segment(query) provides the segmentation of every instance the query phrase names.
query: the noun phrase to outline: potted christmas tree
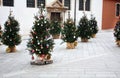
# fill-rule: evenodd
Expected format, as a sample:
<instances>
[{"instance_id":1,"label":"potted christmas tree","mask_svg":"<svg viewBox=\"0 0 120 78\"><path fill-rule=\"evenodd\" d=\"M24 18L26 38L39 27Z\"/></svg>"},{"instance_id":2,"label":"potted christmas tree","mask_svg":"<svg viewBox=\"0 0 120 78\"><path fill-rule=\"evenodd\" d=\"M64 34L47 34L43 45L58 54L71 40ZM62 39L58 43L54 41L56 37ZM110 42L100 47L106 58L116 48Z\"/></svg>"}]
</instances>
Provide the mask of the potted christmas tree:
<instances>
[{"instance_id":1,"label":"potted christmas tree","mask_svg":"<svg viewBox=\"0 0 120 78\"><path fill-rule=\"evenodd\" d=\"M116 43L119 47L120 45L120 17L119 20L118 20L114 29L114 35L116 39Z\"/></svg>"},{"instance_id":2,"label":"potted christmas tree","mask_svg":"<svg viewBox=\"0 0 120 78\"><path fill-rule=\"evenodd\" d=\"M50 22L49 24L48 18L47 20L43 14L43 11L44 9L42 5L41 6L39 11L39 15L37 16L35 16L35 21L33 26L31 32L30 38L27 44L28 49L31 55L32 55L32 59L31 64L34 65L40 65L49 64L53 62L51 59L51 52L53 51L53 47L54 43L53 39L49 32Z\"/></svg>"},{"instance_id":3,"label":"potted christmas tree","mask_svg":"<svg viewBox=\"0 0 120 78\"><path fill-rule=\"evenodd\" d=\"M19 45L21 42L21 36L19 34L19 30L20 30L18 21L16 20L15 19L12 15L12 11L10 11L10 13L8 17L8 19L5 23L4 25L4 29L2 37L2 42L3 44L8 46L8 49L7 47L6 52L9 52L7 53L12 52L16 52L16 45Z\"/></svg>"},{"instance_id":4,"label":"potted christmas tree","mask_svg":"<svg viewBox=\"0 0 120 78\"><path fill-rule=\"evenodd\" d=\"M2 37L2 28L0 24L0 46L2 43L1 44Z\"/></svg>"},{"instance_id":5,"label":"potted christmas tree","mask_svg":"<svg viewBox=\"0 0 120 78\"><path fill-rule=\"evenodd\" d=\"M97 20L96 22L95 16L94 18L92 14L91 16L91 19L89 21L89 25L91 28L92 38L95 38L96 34L98 31Z\"/></svg>"},{"instance_id":6,"label":"potted christmas tree","mask_svg":"<svg viewBox=\"0 0 120 78\"><path fill-rule=\"evenodd\" d=\"M58 39L60 35L61 29L60 22L56 20L52 20L54 21L51 21L50 30L50 35L51 33L54 39Z\"/></svg>"},{"instance_id":7,"label":"potted christmas tree","mask_svg":"<svg viewBox=\"0 0 120 78\"><path fill-rule=\"evenodd\" d=\"M76 33L76 27L72 19L70 19L70 15L67 16L69 16L67 20L64 24L64 26L62 30L62 40L67 43L67 48L70 49L74 49L75 47L76 45L77 47L77 41L76 41L78 37Z\"/></svg>"},{"instance_id":8,"label":"potted christmas tree","mask_svg":"<svg viewBox=\"0 0 120 78\"><path fill-rule=\"evenodd\" d=\"M80 20L77 31L77 34L80 38L81 36L81 41L84 42L88 42L88 38L89 40L92 34L91 29L89 25L89 22L85 14L84 15Z\"/></svg>"}]
</instances>

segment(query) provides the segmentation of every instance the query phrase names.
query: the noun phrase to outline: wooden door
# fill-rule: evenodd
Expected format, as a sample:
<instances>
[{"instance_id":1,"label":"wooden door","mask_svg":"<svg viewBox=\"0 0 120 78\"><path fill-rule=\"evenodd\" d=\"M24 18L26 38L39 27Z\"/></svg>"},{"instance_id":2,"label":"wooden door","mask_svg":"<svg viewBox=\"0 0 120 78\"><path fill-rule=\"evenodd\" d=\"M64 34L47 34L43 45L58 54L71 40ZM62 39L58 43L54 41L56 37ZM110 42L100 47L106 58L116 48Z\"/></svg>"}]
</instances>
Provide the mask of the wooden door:
<instances>
[{"instance_id":1,"label":"wooden door","mask_svg":"<svg viewBox=\"0 0 120 78\"><path fill-rule=\"evenodd\" d=\"M60 14L59 12L51 12L51 21L56 20L61 21Z\"/></svg>"}]
</instances>

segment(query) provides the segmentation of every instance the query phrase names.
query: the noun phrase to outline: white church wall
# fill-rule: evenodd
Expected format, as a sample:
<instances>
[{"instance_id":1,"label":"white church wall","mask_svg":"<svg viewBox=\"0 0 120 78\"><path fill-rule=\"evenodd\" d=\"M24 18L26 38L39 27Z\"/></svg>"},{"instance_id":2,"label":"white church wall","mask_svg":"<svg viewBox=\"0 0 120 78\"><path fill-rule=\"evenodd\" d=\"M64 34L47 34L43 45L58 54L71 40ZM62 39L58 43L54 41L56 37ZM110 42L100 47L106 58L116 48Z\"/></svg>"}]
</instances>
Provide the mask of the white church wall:
<instances>
[{"instance_id":1,"label":"white church wall","mask_svg":"<svg viewBox=\"0 0 120 78\"><path fill-rule=\"evenodd\" d=\"M16 20L18 20L18 21L20 25L20 32L22 35L26 35L30 33L30 30L33 25L34 19L34 13L35 15L38 10L37 8L27 8L26 5L26 0L15 0L14 5L14 7L2 6L0 6L0 25L1 23L3 30L4 28L4 24L8 17L10 9L13 11L13 14Z\"/></svg>"},{"instance_id":2,"label":"white church wall","mask_svg":"<svg viewBox=\"0 0 120 78\"><path fill-rule=\"evenodd\" d=\"M87 14L88 19L90 19L92 13L94 16L95 18L96 16L96 21L97 19L99 29L103 28L102 27L102 2L103 4L102 0L91 0L91 8L90 9L92 10L88 11L85 11L86 16ZM79 22L81 17L83 16L83 11L80 11L79 8L79 0L76 0L76 25L78 25ZM71 15L71 19L72 17L74 21L74 8L75 10L74 6L75 2L74 3L75 0L71 0L71 4L72 2L71 6L72 6L70 11ZM68 10L65 14L65 17L67 20L68 16ZM99 6L98 4L99 2Z\"/></svg>"},{"instance_id":3,"label":"white church wall","mask_svg":"<svg viewBox=\"0 0 120 78\"><path fill-rule=\"evenodd\" d=\"M8 17L10 9L10 7L12 11L13 9L13 15L15 16L15 20L16 19L19 21L20 25L20 29L21 29L20 33L23 35L28 35L30 32L32 25L33 27L34 17L34 13L35 15L38 11L38 8L30 8L26 7L26 0L13 0L15 1L14 3L14 7L2 6L1 4L0 9L0 23L2 26L2 28L4 28L4 24ZM93 13L96 18L96 19L98 22L99 29L101 29L102 19L102 0L91 0L91 11L86 11L86 13L89 19L90 17L91 12ZM79 0L76 0L77 1L76 4L76 24L77 26L80 19L83 15L83 11L79 11ZM72 17L74 21L74 2L75 0L71 0L71 11L70 9L71 19ZM55 0L46 0L46 5L48 5L54 1ZM65 19L69 18L68 17L68 11L66 11L65 15ZM99 2L99 7L98 5Z\"/></svg>"}]
</instances>

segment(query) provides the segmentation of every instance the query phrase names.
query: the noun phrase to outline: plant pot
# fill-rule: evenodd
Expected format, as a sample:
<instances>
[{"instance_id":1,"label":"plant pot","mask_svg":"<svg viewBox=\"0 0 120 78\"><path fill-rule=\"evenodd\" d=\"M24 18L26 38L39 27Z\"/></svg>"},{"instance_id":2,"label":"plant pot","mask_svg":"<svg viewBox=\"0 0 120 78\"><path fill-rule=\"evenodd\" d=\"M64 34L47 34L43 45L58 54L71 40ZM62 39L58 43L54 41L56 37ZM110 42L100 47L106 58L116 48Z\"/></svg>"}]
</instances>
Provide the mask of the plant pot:
<instances>
[{"instance_id":1,"label":"plant pot","mask_svg":"<svg viewBox=\"0 0 120 78\"><path fill-rule=\"evenodd\" d=\"M75 43L74 42L72 43L67 42L67 49L74 49L75 47Z\"/></svg>"},{"instance_id":2,"label":"plant pot","mask_svg":"<svg viewBox=\"0 0 120 78\"><path fill-rule=\"evenodd\" d=\"M116 43L119 47L120 45L120 40L116 40Z\"/></svg>"},{"instance_id":3,"label":"plant pot","mask_svg":"<svg viewBox=\"0 0 120 78\"><path fill-rule=\"evenodd\" d=\"M53 39L59 39L60 34L55 34L57 35L52 35L53 37Z\"/></svg>"},{"instance_id":4,"label":"plant pot","mask_svg":"<svg viewBox=\"0 0 120 78\"><path fill-rule=\"evenodd\" d=\"M88 42L88 39L86 38L81 38L81 42Z\"/></svg>"},{"instance_id":5,"label":"plant pot","mask_svg":"<svg viewBox=\"0 0 120 78\"><path fill-rule=\"evenodd\" d=\"M8 48L6 50L7 53L16 52L16 46L8 46Z\"/></svg>"},{"instance_id":6,"label":"plant pot","mask_svg":"<svg viewBox=\"0 0 120 78\"><path fill-rule=\"evenodd\" d=\"M40 54L42 55L38 55L36 60L30 62L32 66L33 65L41 65L52 64L53 62L53 60L51 60L51 55L49 54L44 55L46 54L44 54Z\"/></svg>"},{"instance_id":7,"label":"plant pot","mask_svg":"<svg viewBox=\"0 0 120 78\"><path fill-rule=\"evenodd\" d=\"M96 36L96 34L92 34L92 38L95 38Z\"/></svg>"},{"instance_id":8,"label":"plant pot","mask_svg":"<svg viewBox=\"0 0 120 78\"><path fill-rule=\"evenodd\" d=\"M42 54L38 56L40 59L41 60L50 60L51 59L51 55L49 54L44 55L46 54L44 54Z\"/></svg>"},{"instance_id":9,"label":"plant pot","mask_svg":"<svg viewBox=\"0 0 120 78\"><path fill-rule=\"evenodd\" d=\"M74 43L74 46L77 46L78 42L76 40Z\"/></svg>"}]
</instances>

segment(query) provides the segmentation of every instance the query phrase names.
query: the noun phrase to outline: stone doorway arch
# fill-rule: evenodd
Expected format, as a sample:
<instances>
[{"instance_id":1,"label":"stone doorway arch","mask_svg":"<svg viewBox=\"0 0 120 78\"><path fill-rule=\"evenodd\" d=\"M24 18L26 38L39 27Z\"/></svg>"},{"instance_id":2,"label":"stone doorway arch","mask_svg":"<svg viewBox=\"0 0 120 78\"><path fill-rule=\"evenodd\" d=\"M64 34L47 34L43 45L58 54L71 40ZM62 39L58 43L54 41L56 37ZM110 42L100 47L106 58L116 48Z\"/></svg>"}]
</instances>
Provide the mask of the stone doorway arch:
<instances>
[{"instance_id":1,"label":"stone doorway arch","mask_svg":"<svg viewBox=\"0 0 120 78\"><path fill-rule=\"evenodd\" d=\"M56 19L62 23L63 23L65 19L64 20L65 14L66 9L67 11L67 7L63 7L65 6L60 2L58 1L60 0L57 0L53 2L53 3L46 7L47 9L47 18L50 20L55 20Z\"/></svg>"}]
</instances>

